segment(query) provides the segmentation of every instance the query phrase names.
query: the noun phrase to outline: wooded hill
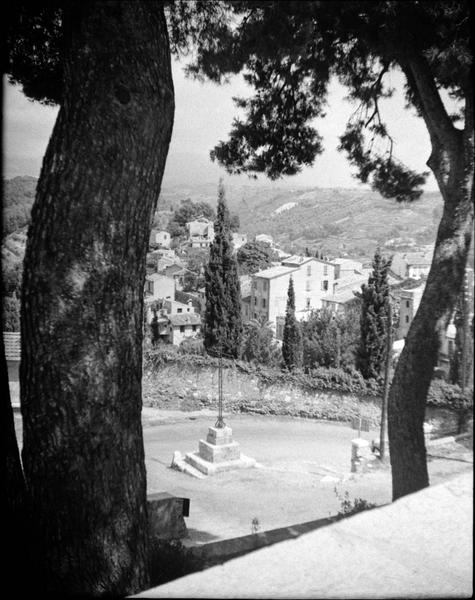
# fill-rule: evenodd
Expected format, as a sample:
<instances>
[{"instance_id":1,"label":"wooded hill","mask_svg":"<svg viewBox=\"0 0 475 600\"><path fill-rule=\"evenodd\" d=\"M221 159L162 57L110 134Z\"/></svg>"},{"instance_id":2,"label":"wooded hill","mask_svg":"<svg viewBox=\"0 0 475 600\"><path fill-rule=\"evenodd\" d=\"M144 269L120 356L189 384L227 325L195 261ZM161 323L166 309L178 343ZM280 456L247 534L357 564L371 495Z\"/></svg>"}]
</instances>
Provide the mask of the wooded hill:
<instances>
[{"instance_id":1,"label":"wooded hill","mask_svg":"<svg viewBox=\"0 0 475 600\"><path fill-rule=\"evenodd\" d=\"M421 199L411 204L399 204L372 191L357 189L302 188L250 182L246 184L225 183L226 198L230 211L238 214L240 221L240 231L247 234L249 238L260 233L270 234L284 249L293 252L302 252L306 249L322 249L328 255L335 256L344 254L371 257L377 245L383 246L387 241L395 239L394 249L399 243L403 249L405 241L419 246L433 243L442 210L442 201L439 192L425 193ZM24 228L28 221L37 179L30 177L16 177L4 182L4 233L8 235ZM164 227L173 210L186 198L196 201L205 201L215 208L217 200L217 184L203 184L194 186L178 185L163 188L158 204L157 221ZM289 203L296 203L291 207L278 213L279 208ZM8 247L13 240L6 240Z\"/></svg>"}]
</instances>

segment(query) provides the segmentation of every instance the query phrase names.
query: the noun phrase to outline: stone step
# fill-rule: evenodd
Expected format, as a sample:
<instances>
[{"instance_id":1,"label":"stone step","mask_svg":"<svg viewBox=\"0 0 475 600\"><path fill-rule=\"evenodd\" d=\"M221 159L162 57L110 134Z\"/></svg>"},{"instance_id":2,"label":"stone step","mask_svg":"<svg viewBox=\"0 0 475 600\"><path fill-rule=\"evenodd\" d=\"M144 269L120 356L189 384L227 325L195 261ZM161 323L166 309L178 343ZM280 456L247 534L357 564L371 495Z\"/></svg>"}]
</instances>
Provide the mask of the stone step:
<instances>
[{"instance_id":1,"label":"stone step","mask_svg":"<svg viewBox=\"0 0 475 600\"><path fill-rule=\"evenodd\" d=\"M219 472L227 471L239 468L250 468L256 466L256 461L253 459L241 454L239 459L225 461L218 463L212 463L201 458L198 453L187 453L185 457L186 462L206 475L212 475Z\"/></svg>"}]
</instances>

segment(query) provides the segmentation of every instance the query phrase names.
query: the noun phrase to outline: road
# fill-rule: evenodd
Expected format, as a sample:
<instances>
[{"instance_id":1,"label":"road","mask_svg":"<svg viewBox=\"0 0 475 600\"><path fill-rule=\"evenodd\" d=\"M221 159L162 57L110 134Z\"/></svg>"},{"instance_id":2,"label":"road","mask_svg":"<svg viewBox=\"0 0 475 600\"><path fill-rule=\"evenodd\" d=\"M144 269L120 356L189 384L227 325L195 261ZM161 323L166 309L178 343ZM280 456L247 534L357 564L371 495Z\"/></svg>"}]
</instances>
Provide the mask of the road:
<instances>
[{"instance_id":1,"label":"road","mask_svg":"<svg viewBox=\"0 0 475 600\"><path fill-rule=\"evenodd\" d=\"M144 422L144 439L149 493L163 491L190 499L190 514L186 521L192 543L200 543L251 534L251 522L257 518L261 531L285 527L333 515L341 509L341 502L346 490L350 499L359 498L378 504L391 502L391 480L389 466L364 475L350 473L351 441L358 434L348 426L302 419L248 415L226 415L226 422L233 430L234 439L240 443L242 453L255 459L258 463L255 468L221 473L204 479L197 479L169 468L175 450L184 453L198 450L198 440L206 438L207 428L215 422L211 416L181 414L172 420L165 418L159 425L149 425L155 421ZM472 467L470 462L438 458L428 462L432 484ZM361 434L368 440L379 437L377 431Z\"/></svg>"}]
</instances>

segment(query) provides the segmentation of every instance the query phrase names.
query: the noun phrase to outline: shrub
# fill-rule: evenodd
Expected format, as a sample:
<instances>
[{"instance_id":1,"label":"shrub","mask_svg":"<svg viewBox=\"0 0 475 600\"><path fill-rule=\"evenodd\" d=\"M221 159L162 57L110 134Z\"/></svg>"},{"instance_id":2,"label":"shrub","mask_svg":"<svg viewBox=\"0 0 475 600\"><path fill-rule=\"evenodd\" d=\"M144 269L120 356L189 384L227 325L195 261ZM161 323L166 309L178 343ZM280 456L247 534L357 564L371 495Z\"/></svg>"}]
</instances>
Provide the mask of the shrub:
<instances>
[{"instance_id":1,"label":"shrub","mask_svg":"<svg viewBox=\"0 0 475 600\"><path fill-rule=\"evenodd\" d=\"M469 390L462 392L461 388L457 385L451 384L441 379L434 379L431 384L428 394L427 401L428 406L453 409L453 410L468 409L473 408L473 390Z\"/></svg>"},{"instance_id":2,"label":"shrub","mask_svg":"<svg viewBox=\"0 0 475 600\"><path fill-rule=\"evenodd\" d=\"M336 488L334 488L334 492L341 503L341 510L337 514L336 518L339 520L353 515L376 507L377 505L360 498L355 498L352 502L349 498L349 494L346 490L344 496L341 496Z\"/></svg>"}]
</instances>

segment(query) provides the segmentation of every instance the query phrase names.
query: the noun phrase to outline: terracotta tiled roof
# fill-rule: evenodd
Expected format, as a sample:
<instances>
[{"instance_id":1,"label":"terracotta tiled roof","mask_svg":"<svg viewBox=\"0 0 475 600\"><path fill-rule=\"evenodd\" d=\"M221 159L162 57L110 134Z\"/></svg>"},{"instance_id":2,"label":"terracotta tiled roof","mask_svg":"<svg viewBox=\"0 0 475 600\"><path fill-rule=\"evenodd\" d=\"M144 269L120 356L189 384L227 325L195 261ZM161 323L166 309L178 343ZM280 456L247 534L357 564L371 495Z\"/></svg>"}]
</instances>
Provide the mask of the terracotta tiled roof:
<instances>
[{"instance_id":1,"label":"terracotta tiled roof","mask_svg":"<svg viewBox=\"0 0 475 600\"><path fill-rule=\"evenodd\" d=\"M20 340L20 332L3 332L3 336L5 348L6 361L20 360L21 351Z\"/></svg>"},{"instance_id":2,"label":"terracotta tiled roof","mask_svg":"<svg viewBox=\"0 0 475 600\"><path fill-rule=\"evenodd\" d=\"M193 313L187 313L185 314L181 314L169 315L168 318L170 322L173 326L194 325L201 324L201 318L199 314Z\"/></svg>"}]
</instances>

